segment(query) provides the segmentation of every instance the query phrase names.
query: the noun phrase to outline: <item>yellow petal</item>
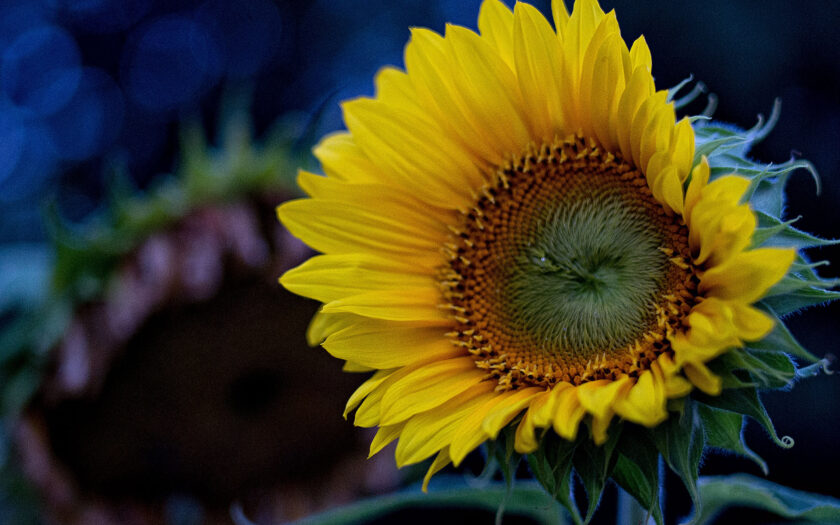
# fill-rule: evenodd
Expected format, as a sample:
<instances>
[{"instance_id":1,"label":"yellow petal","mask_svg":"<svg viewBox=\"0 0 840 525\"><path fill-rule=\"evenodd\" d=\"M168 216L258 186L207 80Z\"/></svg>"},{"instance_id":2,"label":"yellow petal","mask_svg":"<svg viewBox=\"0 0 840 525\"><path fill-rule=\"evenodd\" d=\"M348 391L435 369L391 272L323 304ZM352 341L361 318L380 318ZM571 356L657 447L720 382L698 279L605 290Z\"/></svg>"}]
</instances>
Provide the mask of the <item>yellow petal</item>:
<instances>
[{"instance_id":1,"label":"yellow petal","mask_svg":"<svg viewBox=\"0 0 840 525\"><path fill-rule=\"evenodd\" d=\"M658 193L662 203L676 213L681 214L683 211L683 202L684 196L678 173L675 167L671 165L660 173L656 181L656 193Z\"/></svg>"},{"instance_id":2,"label":"yellow petal","mask_svg":"<svg viewBox=\"0 0 840 525\"><path fill-rule=\"evenodd\" d=\"M447 237L443 224L433 225L436 221L421 209L412 209L398 202L379 200L376 195L371 195L371 202L377 202L376 209L342 202L317 199L303 199L288 201L277 209L278 216L289 231L315 249L325 253L342 253L365 252L382 255L386 258L393 258L395 254L410 254L413 258L431 266L441 263L439 249Z\"/></svg>"},{"instance_id":3,"label":"yellow petal","mask_svg":"<svg viewBox=\"0 0 840 525\"><path fill-rule=\"evenodd\" d=\"M488 43L471 31L463 27L447 25L446 41L449 46L450 59L454 67L458 68L460 80L458 93L462 98L466 112L465 117L485 130L490 141L489 146L499 152L521 152L532 139L526 120L522 113L524 104L515 75Z\"/></svg>"},{"instance_id":4,"label":"yellow petal","mask_svg":"<svg viewBox=\"0 0 840 525\"><path fill-rule=\"evenodd\" d=\"M362 365L358 363L348 360L342 366L342 371L350 373L361 373L370 372L376 370L375 368Z\"/></svg>"},{"instance_id":5,"label":"yellow petal","mask_svg":"<svg viewBox=\"0 0 840 525\"><path fill-rule=\"evenodd\" d=\"M674 137L670 149L670 154L678 171L680 183L685 182L691 170L694 157L695 147L695 137L693 128L689 119L685 117L676 124L674 132Z\"/></svg>"},{"instance_id":6,"label":"yellow petal","mask_svg":"<svg viewBox=\"0 0 840 525\"><path fill-rule=\"evenodd\" d=\"M649 72L652 72L652 62L650 50L643 35L635 39L630 51L630 59L634 69L641 68Z\"/></svg>"},{"instance_id":7,"label":"yellow petal","mask_svg":"<svg viewBox=\"0 0 840 525\"><path fill-rule=\"evenodd\" d=\"M638 68L633 71L619 102L616 121L618 137L618 143L625 161L632 162L633 158L633 147L632 126L634 117L643 103L654 93L653 81L648 71L642 68Z\"/></svg>"},{"instance_id":8,"label":"yellow petal","mask_svg":"<svg viewBox=\"0 0 840 525\"><path fill-rule=\"evenodd\" d=\"M657 150L657 141L659 137L656 132L658 123L655 119L660 109L666 104L667 92L661 91L651 96L641 104L633 117L630 132L630 147L633 155L629 159L640 169L645 170L647 162L652 154ZM645 151L644 164L642 160L642 151Z\"/></svg>"},{"instance_id":9,"label":"yellow petal","mask_svg":"<svg viewBox=\"0 0 840 525\"><path fill-rule=\"evenodd\" d=\"M605 15L596 0L580 0L574 3L573 11L562 33L564 85L568 87L562 91L564 106L567 110L569 117L569 126L574 129L583 126L583 110L580 106L579 96L581 71L585 53L597 28Z\"/></svg>"},{"instance_id":10,"label":"yellow petal","mask_svg":"<svg viewBox=\"0 0 840 525\"><path fill-rule=\"evenodd\" d=\"M424 477L422 485L422 490L425 494L428 490L428 485L432 476L447 466L451 461L449 456L448 447L446 447L439 452L434 461L433 461Z\"/></svg>"},{"instance_id":11,"label":"yellow petal","mask_svg":"<svg viewBox=\"0 0 840 525\"><path fill-rule=\"evenodd\" d=\"M481 36L489 42L492 47L496 49L507 65L514 70L514 53L513 34L514 20L513 13L505 4L498 0L485 0L480 7L478 21L478 26Z\"/></svg>"},{"instance_id":12,"label":"yellow petal","mask_svg":"<svg viewBox=\"0 0 840 525\"><path fill-rule=\"evenodd\" d=\"M664 378L655 361L649 370L642 372L634 385L626 393L623 397L616 400L615 411L624 418L630 421L650 427L657 425L667 418L665 407L666 400Z\"/></svg>"},{"instance_id":13,"label":"yellow petal","mask_svg":"<svg viewBox=\"0 0 840 525\"><path fill-rule=\"evenodd\" d=\"M339 180L354 183L387 183L388 178L367 156L358 146L350 133L344 132L337 132L324 137L321 141L313 150L314 155L320 162L325 173L329 176Z\"/></svg>"},{"instance_id":14,"label":"yellow petal","mask_svg":"<svg viewBox=\"0 0 840 525\"><path fill-rule=\"evenodd\" d=\"M374 291L355 295L332 301L323 305L321 311L325 313L350 313L371 318L395 321L414 321L423 322L440 326L447 326L452 322L447 313L438 306L440 299L440 291L432 286L425 288L407 288L395 290Z\"/></svg>"},{"instance_id":15,"label":"yellow petal","mask_svg":"<svg viewBox=\"0 0 840 525\"><path fill-rule=\"evenodd\" d=\"M593 416L592 421L592 432L593 440L596 445L602 445L607 441L608 437L607 431L608 429L614 414L613 410L609 410L601 416Z\"/></svg>"},{"instance_id":16,"label":"yellow petal","mask_svg":"<svg viewBox=\"0 0 840 525\"><path fill-rule=\"evenodd\" d=\"M686 363L684 367L685 374L692 383L705 393L711 395L720 395L722 388L722 382L720 378L715 375L702 363Z\"/></svg>"},{"instance_id":17,"label":"yellow petal","mask_svg":"<svg viewBox=\"0 0 840 525\"><path fill-rule=\"evenodd\" d=\"M775 324L773 317L749 305L737 304L733 304L734 317L733 321L738 334L739 338L745 341L756 341L761 339L771 332Z\"/></svg>"},{"instance_id":18,"label":"yellow petal","mask_svg":"<svg viewBox=\"0 0 840 525\"><path fill-rule=\"evenodd\" d=\"M667 398L679 398L689 394L693 387L693 385L679 374L681 367L667 354L662 354L657 358L657 362L662 370Z\"/></svg>"},{"instance_id":19,"label":"yellow petal","mask_svg":"<svg viewBox=\"0 0 840 525\"><path fill-rule=\"evenodd\" d=\"M551 141L564 126L563 109L561 104L562 76L560 43L548 22L534 7L524 3L517 3L514 12L514 43L515 69L523 99L536 142Z\"/></svg>"},{"instance_id":20,"label":"yellow petal","mask_svg":"<svg viewBox=\"0 0 840 525\"><path fill-rule=\"evenodd\" d=\"M373 392L387 380L394 372L394 370L379 370L372 377L360 385L347 401L343 417L346 419L349 413L357 407L367 396Z\"/></svg>"},{"instance_id":21,"label":"yellow petal","mask_svg":"<svg viewBox=\"0 0 840 525\"><path fill-rule=\"evenodd\" d=\"M557 408L557 403L561 396L562 392L570 388L574 388L571 384L560 382L552 388L549 394L543 403L536 404L529 409L532 413L533 422L535 426L543 428L551 426L555 416Z\"/></svg>"},{"instance_id":22,"label":"yellow petal","mask_svg":"<svg viewBox=\"0 0 840 525\"><path fill-rule=\"evenodd\" d=\"M406 423L402 422L397 424L381 426L371 442L368 459L380 451L386 446L398 438Z\"/></svg>"},{"instance_id":23,"label":"yellow petal","mask_svg":"<svg viewBox=\"0 0 840 525\"><path fill-rule=\"evenodd\" d=\"M362 253L349 253L347 254L323 255L312 257L299 266L288 271L280 278L280 283L289 290L297 294L323 302L328 302L350 296L377 290L396 290L408 288L419 288L436 285L436 281L432 275L433 270L394 259L390 259Z\"/></svg>"},{"instance_id":24,"label":"yellow petal","mask_svg":"<svg viewBox=\"0 0 840 525\"><path fill-rule=\"evenodd\" d=\"M647 174L648 164L652 156L659 152L668 152L674 136L675 128L675 112L671 104L657 102L651 109L648 122L640 138L641 143L637 163ZM654 97L654 100L659 100Z\"/></svg>"},{"instance_id":25,"label":"yellow petal","mask_svg":"<svg viewBox=\"0 0 840 525\"><path fill-rule=\"evenodd\" d=\"M456 208L470 205L471 201L467 187L480 183L481 179L474 165L465 159L460 147L449 142L446 135L433 121L420 119L417 115L403 108L372 99L360 98L342 103L345 123L361 149L382 169L418 198L438 206Z\"/></svg>"},{"instance_id":26,"label":"yellow petal","mask_svg":"<svg viewBox=\"0 0 840 525\"><path fill-rule=\"evenodd\" d=\"M508 396L482 421L482 430L487 433L490 439L496 439L500 431L511 421L525 408L533 404L536 399L547 394L544 389L536 387L529 387L516 391L515 395Z\"/></svg>"},{"instance_id":27,"label":"yellow petal","mask_svg":"<svg viewBox=\"0 0 840 525\"><path fill-rule=\"evenodd\" d=\"M552 0L551 7L555 29L557 34L562 37L569 19L569 14L566 8L564 0Z\"/></svg>"},{"instance_id":28,"label":"yellow petal","mask_svg":"<svg viewBox=\"0 0 840 525\"><path fill-rule=\"evenodd\" d=\"M604 380L592 381L581 384L577 389L580 402L583 407L597 418L605 418L610 411L616 399L630 384L631 378L627 376L623 376L617 380Z\"/></svg>"},{"instance_id":29,"label":"yellow petal","mask_svg":"<svg viewBox=\"0 0 840 525\"><path fill-rule=\"evenodd\" d=\"M306 335L307 341L310 346L316 346L322 343L325 338L330 334L353 324L355 317L351 314L325 314L319 310L313 317L308 327Z\"/></svg>"},{"instance_id":30,"label":"yellow petal","mask_svg":"<svg viewBox=\"0 0 840 525\"><path fill-rule=\"evenodd\" d=\"M574 440L577 434L579 424L586 412L579 399L579 386L571 389L567 389L561 392L556 401L556 409L553 421L553 427L555 432L560 436L568 440Z\"/></svg>"},{"instance_id":31,"label":"yellow petal","mask_svg":"<svg viewBox=\"0 0 840 525\"><path fill-rule=\"evenodd\" d=\"M427 29L415 28L411 30L412 37L405 50L405 61L407 70L413 82L422 106L429 111L435 121L439 123L449 136L457 138L464 147L488 167L499 165L505 161L504 152L494 149L492 136L477 122L472 119L468 103L464 99L460 86L455 85L455 79L460 77L460 73L450 57L447 44L441 36Z\"/></svg>"},{"instance_id":32,"label":"yellow petal","mask_svg":"<svg viewBox=\"0 0 840 525\"><path fill-rule=\"evenodd\" d=\"M398 104L425 119L420 107L416 105L417 94L413 84L410 78L405 72L389 66L380 69L375 76L376 96L377 99L391 104Z\"/></svg>"},{"instance_id":33,"label":"yellow petal","mask_svg":"<svg viewBox=\"0 0 840 525\"><path fill-rule=\"evenodd\" d=\"M629 67L629 56L624 43L619 33L615 32L609 35L600 48L592 68L591 79L591 95L589 101L589 111L591 115L591 123L594 136L607 151L615 151L618 146L618 129L616 124L617 118L618 105L625 88L625 69Z\"/></svg>"},{"instance_id":34,"label":"yellow petal","mask_svg":"<svg viewBox=\"0 0 840 525\"><path fill-rule=\"evenodd\" d=\"M714 267L704 272L700 280L699 291L706 296L715 297L727 300L735 300L745 303L752 303L763 297L767 290L782 279L787 272L794 259L796 252L793 248L760 248L759 249L743 252L729 259L725 264Z\"/></svg>"},{"instance_id":35,"label":"yellow petal","mask_svg":"<svg viewBox=\"0 0 840 525\"><path fill-rule=\"evenodd\" d=\"M353 325L333 333L327 337L323 344L324 348L336 358L351 360L362 365L379 369L385 369L408 365L423 360L445 360L465 353L464 349L454 346L444 333L447 329L440 327L414 327L388 321L381 321L374 319L363 319Z\"/></svg>"},{"instance_id":36,"label":"yellow petal","mask_svg":"<svg viewBox=\"0 0 840 525\"><path fill-rule=\"evenodd\" d=\"M691 227L690 217L695 206L701 197L701 193L708 183L710 175L710 170L706 156L703 156L700 162L692 171L689 185L686 191L684 215L687 224Z\"/></svg>"},{"instance_id":37,"label":"yellow petal","mask_svg":"<svg viewBox=\"0 0 840 525\"><path fill-rule=\"evenodd\" d=\"M730 302L720 300L716 298L707 298L693 308L687 317L686 322L689 327L688 332L675 334L670 338L675 354L677 365L690 361L701 362L707 361L719 355L726 349L742 345L734 323L734 311Z\"/></svg>"},{"instance_id":38,"label":"yellow petal","mask_svg":"<svg viewBox=\"0 0 840 525\"><path fill-rule=\"evenodd\" d=\"M492 411L509 398L514 396L523 397L518 391L510 391L496 395L491 398L467 416L454 433L450 447L450 455L456 468L469 453L490 437L483 429L483 422Z\"/></svg>"},{"instance_id":39,"label":"yellow petal","mask_svg":"<svg viewBox=\"0 0 840 525\"><path fill-rule=\"evenodd\" d=\"M704 264L708 260L710 265L719 265L746 247L749 243L756 224L755 217L747 204L738 204L749 184L749 180L735 176L724 176L716 180L704 188L691 211L689 237L689 245L695 256L695 264Z\"/></svg>"},{"instance_id":40,"label":"yellow petal","mask_svg":"<svg viewBox=\"0 0 840 525\"><path fill-rule=\"evenodd\" d=\"M496 394L492 391L496 383L492 381L485 381L456 396L445 403L437 407L417 415L408 420L397 445L396 458L398 466L419 462L449 445L455 432L460 424L467 415Z\"/></svg>"},{"instance_id":41,"label":"yellow petal","mask_svg":"<svg viewBox=\"0 0 840 525\"><path fill-rule=\"evenodd\" d=\"M430 363L405 376L389 387L382 400L380 410L381 424L387 425L403 421L414 415L441 405L482 381L487 373L476 368L472 357L466 356Z\"/></svg>"},{"instance_id":42,"label":"yellow petal","mask_svg":"<svg viewBox=\"0 0 840 525\"><path fill-rule=\"evenodd\" d=\"M592 111L593 105L606 106L606 110L598 111L600 117L607 113L617 88L623 89L624 84L622 57L620 51L623 41L620 37L614 11L609 13L601 19L590 41L586 46L580 70L578 113L579 124L585 137L596 137L596 126L594 120L596 116ZM599 70L599 81L610 82L610 86L595 86L595 69ZM604 96L610 99L602 101L592 100L597 96ZM602 122L600 127L604 128L606 124Z\"/></svg>"},{"instance_id":43,"label":"yellow petal","mask_svg":"<svg viewBox=\"0 0 840 525\"><path fill-rule=\"evenodd\" d=\"M522 419L517 427L515 434L514 448L517 453L522 454L527 454L535 451L539 447L539 442L536 436L536 430L533 419L533 413L530 409ZM548 395L535 399L535 405L547 401Z\"/></svg>"}]
</instances>

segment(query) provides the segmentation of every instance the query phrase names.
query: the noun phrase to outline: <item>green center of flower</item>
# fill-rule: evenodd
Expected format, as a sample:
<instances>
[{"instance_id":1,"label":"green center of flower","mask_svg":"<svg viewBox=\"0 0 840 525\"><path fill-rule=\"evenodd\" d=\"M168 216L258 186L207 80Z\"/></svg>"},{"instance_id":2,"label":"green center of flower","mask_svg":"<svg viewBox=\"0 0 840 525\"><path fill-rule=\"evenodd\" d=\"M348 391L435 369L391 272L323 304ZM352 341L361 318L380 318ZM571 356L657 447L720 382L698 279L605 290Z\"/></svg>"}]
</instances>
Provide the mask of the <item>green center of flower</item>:
<instances>
[{"instance_id":1,"label":"green center of flower","mask_svg":"<svg viewBox=\"0 0 840 525\"><path fill-rule=\"evenodd\" d=\"M496 172L495 181L484 188L473 209L464 212L461 224L454 227L448 264L441 270L442 287L459 329L452 334L456 343L467 348L476 359L476 365L496 375L501 388L515 388L525 384L552 385L560 381L575 383L636 373L667 348L667 335L677 326L693 304L696 281L690 265L686 229L653 198L643 175L621 159L576 139L540 147Z\"/></svg>"},{"instance_id":2,"label":"green center of flower","mask_svg":"<svg viewBox=\"0 0 840 525\"><path fill-rule=\"evenodd\" d=\"M557 199L535 209L538 215L529 229L527 242L510 246L516 253L505 277L503 308L506 319L542 349L561 349L588 359L608 349L626 346L641 336L654 318L656 300L665 279L668 257L660 249L665 235L656 228L644 204L615 190L607 177L603 180L593 179L583 186L557 195Z\"/></svg>"}]
</instances>

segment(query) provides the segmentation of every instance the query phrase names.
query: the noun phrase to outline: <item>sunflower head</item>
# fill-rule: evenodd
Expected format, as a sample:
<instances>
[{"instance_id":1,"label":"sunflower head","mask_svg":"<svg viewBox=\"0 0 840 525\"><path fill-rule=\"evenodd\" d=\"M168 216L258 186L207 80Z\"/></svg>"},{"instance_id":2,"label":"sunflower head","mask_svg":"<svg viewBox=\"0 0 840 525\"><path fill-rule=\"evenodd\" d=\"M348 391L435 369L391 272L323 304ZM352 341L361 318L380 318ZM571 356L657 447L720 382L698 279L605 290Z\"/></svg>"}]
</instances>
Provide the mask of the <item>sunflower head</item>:
<instances>
[{"instance_id":1,"label":"sunflower head","mask_svg":"<svg viewBox=\"0 0 840 525\"><path fill-rule=\"evenodd\" d=\"M482 443L510 439L517 454L528 454L537 478L570 507L568 478L573 464L583 479L592 461L616 466L616 482L627 486L631 467L655 479L657 450L692 488L705 425L748 414L769 425L766 414L751 411L756 386L792 380L794 367L783 352L798 347L778 320L775 298L805 287L820 291L822 301L833 296L793 248L772 240L805 236L777 218L781 210L757 210L750 200L774 203L788 174L799 162L763 169L744 158L748 147L767 130L734 131L686 118L678 120L668 91L655 89L650 54L643 36L627 47L613 12L605 14L594 0L578 0L570 14L561 0L552 2L553 25L531 5L518 3L513 11L497 0L485 0L478 16L479 33L450 24L443 35L415 28L405 51L405 71L385 67L376 77L377 96L343 103L347 131L326 136L314 150L325 175L300 172L299 183L311 198L285 203L277 212L290 231L322 253L282 276L281 283L290 290L325 303L310 327L309 339L345 362L348 371L374 371L346 404L357 425L378 427L371 454L397 438L396 459L403 466L436 455L426 479L450 462L457 464ZM587 485L591 514L609 472ZM656 497L630 487L631 493L650 508ZM780 298L787 311L803 304Z\"/></svg>"}]
</instances>

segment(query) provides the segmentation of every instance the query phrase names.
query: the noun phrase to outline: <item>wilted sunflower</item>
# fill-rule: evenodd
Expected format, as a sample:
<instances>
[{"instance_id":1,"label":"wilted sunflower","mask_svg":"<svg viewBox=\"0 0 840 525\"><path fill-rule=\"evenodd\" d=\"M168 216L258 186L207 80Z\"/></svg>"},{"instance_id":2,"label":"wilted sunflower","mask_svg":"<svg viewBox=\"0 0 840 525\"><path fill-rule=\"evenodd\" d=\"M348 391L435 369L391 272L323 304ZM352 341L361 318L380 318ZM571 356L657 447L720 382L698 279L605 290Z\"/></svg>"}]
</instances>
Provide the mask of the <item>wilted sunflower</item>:
<instances>
[{"instance_id":1,"label":"wilted sunflower","mask_svg":"<svg viewBox=\"0 0 840 525\"><path fill-rule=\"evenodd\" d=\"M397 438L396 459L401 467L437 455L426 478L452 461L456 465L481 443L494 439L516 419L515 449L531 454L539 447L538 429L551 429L565 440L575 440L584 421L596 445L606 443L614 417L652 428L668 418L667 402L698 389L708 395L720 395L723 381L706 364L728 350L765 337L774 327L775 317L753 305L787 274L797 254L793 248L756 246L757 216L748 203L762 177L710 176L709 148L701 150L690 119L677 120L668 91L656 91L651 73L651 56L643 36L627 48L613 12L605 14L594 0L577 0L570 16L561 0L551 2L555 28L532 6L518 2L513 12L497 0L484 0L478 19L479 34L450 24L444 37L425 29L414 29L405 51L406 72L387 66L376 77L377 96L343 103L347 131L330 135L314 150L327 176L301 172L298 182L312 198L285 203L277 212L288 229L322 253L280 278L286 288L324 303L308 334L353 371L377 370L347 402L358 426L379 426L371 454Z\"/></svg>"}]
</instances>

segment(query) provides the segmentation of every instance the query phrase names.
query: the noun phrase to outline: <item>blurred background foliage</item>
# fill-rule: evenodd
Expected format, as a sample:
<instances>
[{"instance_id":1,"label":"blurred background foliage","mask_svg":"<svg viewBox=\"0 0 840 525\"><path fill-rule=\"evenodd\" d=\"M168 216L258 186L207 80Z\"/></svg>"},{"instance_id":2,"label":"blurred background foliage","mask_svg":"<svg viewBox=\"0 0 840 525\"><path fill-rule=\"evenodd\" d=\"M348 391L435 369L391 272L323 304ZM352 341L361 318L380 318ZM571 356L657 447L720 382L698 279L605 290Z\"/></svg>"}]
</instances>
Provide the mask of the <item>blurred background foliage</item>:
<instances>
[{"instance_id":1,"label":"blurred background foliage","mask_svg":"<svg viewBox=\"0 0 840 525\"><path fill-rule=\"evenodd\" d=\"M306 151L321 134L343 127L338 101L373 92L372 77L382 64L402 65L402 51L412 25L443 31L446 21L474 28L480 0L312 0L5 0L0 3L0 324L0 363L13 362L12 349L37 348L42 361L63 330L75 304L103 291L98 267L109 269L148 233L172 223L194 207L292 180L296 166L312 164ZM702 1L602 1L605 10L615 8L626 40L645 34L654 58L654 72L659 88L673 86L692 74L718 103L714 118L750 128L759 113L768 113L777 97L782 101L782 115L772 134L752 152L758 161L781 163L793 157L811 160L823 178L819 196L807 174L791 178L786 218L802 217L796 227L828 238L840 236L840 46L839 2L812 0L805 6L783 0ZM750 443L770 464L770 479L797 488L840 497L840 460L833 423L840 415L840 383L829 375L796 385L792 392L772 392L764 397L780 433L796 438L794 450L779 450L757 428L749 427ZM840 304L791 318L788 323L798 339L818 356L836 352ZM3 377L1 405L8 414L39 386L41 360L26 369L15 360L16 375ZM711 455L703 467L708 473L760 472L746 460ZM840 277L840 248L826 247L811 251L810 257L835 263L819 270L824 277ZM11 476L0 482L0 522L4 503L18 499L20 486ZM687 108L689 113L700 113L708 101L703 95ZM8 440L0 436L0 462L9 458ZM227 174L216 178L206 160L211 158ZM688 507L675 490L674 514ZM181 183L173 184L160 175L179 171ZM265 149L252 149L252 138L257 137ZM548 0L533 3L548 13Z\"/></svg>"}]
</instances>

